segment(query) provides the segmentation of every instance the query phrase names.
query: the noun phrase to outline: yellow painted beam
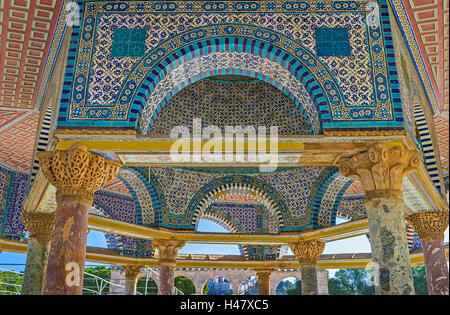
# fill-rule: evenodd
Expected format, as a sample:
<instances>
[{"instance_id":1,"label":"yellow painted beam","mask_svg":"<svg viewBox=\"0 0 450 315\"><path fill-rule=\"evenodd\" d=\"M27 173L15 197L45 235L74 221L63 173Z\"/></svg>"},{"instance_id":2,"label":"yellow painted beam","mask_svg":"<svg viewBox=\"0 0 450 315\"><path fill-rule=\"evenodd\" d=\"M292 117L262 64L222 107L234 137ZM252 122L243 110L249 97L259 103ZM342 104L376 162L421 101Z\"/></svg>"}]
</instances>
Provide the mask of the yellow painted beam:
<instances>
[{"instance_id":1,"label":"yellow painted beam","mask_svg":"<svg viewBox=\"0 0 450 315\"><path fill-rule=\"evenodd\" d=\"M269 261L227 260L225 255L223 258L219 257L216 259L186 259L178 258L177 265L178 268L204 268L243 269L250 269L266 267ZM158 258L145 258L121 256L117 253L112 253L113 251L100 248L91 247L87 247L86 260L92 262L108 264L121 265L129 264L136 265L141 265L149 267L159 267ZM371 262L371 257L365 258L349 258L339 259L319 258L317 265L317 269L364 269L369 266ZM27 244L22 242L0 239L0 250L22 253L26 253L27 249ZM282 269L300 269L299 261L282 259L275 261L280 264ZM410 257L411 266L423 265L424 261L423 253L412 253ZM447 244L445 251L447 262L449 259L449 249ZM273 260L269 263L276 263Z\"/></svg>"},{"instance_id":2,"label":"yellow painted beam","mask_svg":"<svg viewBox=\"0 0 450 315\"><path fill-rule=\"evenodd\" d=\"M90 229L97 230L107 233L117 234L131 237L151 240L156 238L184 240L190 243L227 244L248 245L282 245L303 240L317 239L322 241L327 242L360 235L368 233L367 219L349 222L326 228L299 232L295 234L291 233L271 234L247 234L225 233L190 232L184 231L180 232L172 231L164 231L154 228L135 224L127 223L107 218L94 215L90 215L88 219L88 225Z\"/></svg>"}]
</instances>

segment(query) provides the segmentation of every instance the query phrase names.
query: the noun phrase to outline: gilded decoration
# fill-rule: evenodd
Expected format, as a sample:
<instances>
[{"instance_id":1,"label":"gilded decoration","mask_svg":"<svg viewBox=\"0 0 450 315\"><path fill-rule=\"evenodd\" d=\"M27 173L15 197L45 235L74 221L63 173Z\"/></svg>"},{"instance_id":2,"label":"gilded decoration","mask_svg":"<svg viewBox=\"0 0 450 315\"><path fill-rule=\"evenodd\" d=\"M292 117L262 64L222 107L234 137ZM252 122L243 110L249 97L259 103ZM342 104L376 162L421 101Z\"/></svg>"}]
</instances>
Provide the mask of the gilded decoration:
<instances>
[{"instance_id":1,"label":"gilded decoration","mask_svg":"<svg viewBox=\"0 0 450 315\"><path fill-rule=\"evenodd\" d=\"M438 239L444 239L444 233L447 228L449 224L449 211L443 211L441 212L423 212L414 214L406 218L407 220L414 228L419 235L421 241L431 240Z\"/></svg>"},{"instance_id":2,"label":"gilded decoration","mask_svg":"<svg viewBox=\"0 0 450 315\"><path fill-rule=\"evenodd\" d=\"M164 265L169 266L175 267L176 263L176 259L178 251L185 245L186 241L176 240L156 239L152 241L152 247L158 250L159 260L160 264Z\"/></svg>"},{"instance_id":3,"label":"gilded decoration","mask_svg":"<svg viewBox=\"0 0 450 315\"><path fill-rule=\"evenodd\" d=\"M81 143L76 143L67 150L57 150L50 152L41 152L37 153L37 157L42 168L44 174L51 184L57 188L56 195L57 200L60 201L63 196L75 196L79 202L92 204L95 192L108 185L117 175L122 164L117 162L105 159L103 155L92 154L88 151L87 146Z\"/></svg>"},{"instance_id":4,"label":"gilded decoration","mask_svg":"<svg viewBox=\"0 0 450 315\"><path fill-rule=\"evenodd\" d=\"M422 162L421 152L414 150L409 150L399 146L391 146L384 144L377 143L370 146L366 152L356 154L350 158L341 158L338 162L339 170L342 175L356 179L362 183L366 192L366 200L376 197L395 195L402 199L402 193L403 177L408 174L417 170L420 166Z\"/></svg>"},{"instance_id":5,"label":"gilded decoration","mask_svg":"<svg viewBox=\"0 0 450 315\"><path fill-rule=\"evenodd\" d=\"M321 242L317 240L309 240L307 241L300 241L296 243L290 243L289 245L292 251L295 255L301 264L316 264L317 260L322 253L325 247L325 243Z\"/></svg>"},{"instance_id":6,"label":"gilded decoration","mask_svg":"<svg viewBox=\"0 0 450 315\"><path fill-rule=\"evenodd\" d=\"M53 225L55 216L54 212L50 213L36 212L24 212L21 214L21 218L25 226L29 233L29 236L32 237L39 235L51 235L53 229Z\"/></svg>"},{"instance_id":7,"label":"gilded decoration","mask_svg":"<svg viewBox=\"0 0 450 315\"><path fill-rule=\"evenodd\" d=\"M136 280L139 274L141 269L145 267L146 266L138 265L123 265L122 268L124 269L126 280Z\"/></svg>"}]
</instances>

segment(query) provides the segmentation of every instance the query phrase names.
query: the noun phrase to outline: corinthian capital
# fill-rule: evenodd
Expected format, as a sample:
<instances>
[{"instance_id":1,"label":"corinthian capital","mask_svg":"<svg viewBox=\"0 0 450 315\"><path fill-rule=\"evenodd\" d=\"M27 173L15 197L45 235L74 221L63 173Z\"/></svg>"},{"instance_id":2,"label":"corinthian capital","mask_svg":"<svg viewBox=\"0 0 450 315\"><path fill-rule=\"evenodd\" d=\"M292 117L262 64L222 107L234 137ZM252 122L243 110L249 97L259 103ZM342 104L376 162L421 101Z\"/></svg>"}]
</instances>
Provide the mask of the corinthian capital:
<instances>
[{"instance_id":1,"label":"corinthian capital","mask_svg":"<svg viewBox=\"0 0 450 315\"><path fill-rule=\"evenodd\" d=\"M37 156L40 165L45 176L49 181L53 185L57 188L56 196L58 201L63 196L75 196L78 201L91 204L93 200L93 196L96 191L106 186L116 177L119 170L122 165L121 163L105 159L103 155L94 154L90 153L85 145L80 143L76 143L67 150L61 150L57 149L51 152L39 152Z\"/></svg>"},{"instance_id":2,"label":"corinthian capital","mask_svg":"<svg viewBox=\"0 0 450 315\"><path fill-rule=\"evenodd\" d=\"M122 266L125 272L125 276L127 280L136 280L142 268L144 268L144 266L140 265L124 265Z\"/></svg>"},{"instance_id":3,"label":"corinthian capital","mask_svg":"<svg viewBox=\"0 0 450 315\"><path fill-rule=\"evenodd\" d=\"M421 241L427 240L440 239L444 239L444 233L447 228L449 224L449 211L442 211L440 212L422 212L414 214L406 218L408 222L412 225L418 234Z\"/></svg>"},{"instance_id":4,"label":"corinthian capital","mask_svg":"<svg viewBox=\"0 0 450 315\"><path fill-rule=\"evenodd\" d=\"M340 173L348 177L354 178L361 182L365 189L368 198L378 195L392 194L402 196L401 190L404 176L418 169L422 162L420 151L406 149L400 146L391 146L384 144L372 144L366 152L356 154L349 158L341 158L338 163Z\"/></svg>"},{"instance_id":5,"label":"corinthian capital","mask_svg":"<svg viewBox=\"0 0 450 315\"><path fill-rule=\"evenodd\" d=\"M176 259L179 248L180 249L185 245L185 241L177 240L156 239L152 241L152 247L158 249L159 256L159 260L160 264L174 267L176 264Z\"/></svg>"},{"instance_id":6,"label":"corinthian capital","mask_svg":"<svg viewBox=\"0 0 450 315\"><path fill-rule=\"evenodd\" d=\"M295 255L301 264L316 264L317 260L323 252L325 245L324 243L316 240L310 240L306 241L300 241L296 243L290 243L289 245L292 251Z\"/></svg>"}]
</instances>

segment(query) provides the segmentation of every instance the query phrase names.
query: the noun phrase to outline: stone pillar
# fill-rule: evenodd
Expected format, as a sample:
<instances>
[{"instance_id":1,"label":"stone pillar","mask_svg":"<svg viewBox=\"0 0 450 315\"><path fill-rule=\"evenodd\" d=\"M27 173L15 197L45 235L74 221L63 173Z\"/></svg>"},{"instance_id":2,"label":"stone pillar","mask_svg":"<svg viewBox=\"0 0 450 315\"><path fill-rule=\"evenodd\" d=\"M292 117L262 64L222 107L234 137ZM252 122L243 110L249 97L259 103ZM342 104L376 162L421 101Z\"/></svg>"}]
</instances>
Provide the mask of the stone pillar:
<instances>
[{"instance_id":1,"label":"stone pillar","mask_svg":"<svg viewBox=\"0 0 450 315\"><path fill-rule=\"evenodd\" d=\"M318 295L328 295L328 270L317 270L317 275L318 291Z\"/></svg>"},{"instance_id":2,"label":"stone pillar","mask_svg":"<svg viewBox=\"0 0 450 315\"><path fill-rule=\"evenodd\" d=\"M27 255L23 281L21 295L42 295L45 282L45 275L47 267L50 245L55 213L33 212L23 212L21 216L24 224L29 233Z\"/></svg>"},{"instance_id":3,"label":"stone pillar","mask_svg":"<svg viewBox=\"0 0 450 315\"><path fill-rule=\"evenodd\" d=\"M449 274L443 243L444 237L444 233L449 223L449 211L444 211L442 212L426 212L418 213L408 217L407 219L415 229L418 234L423 247L424 260L426 272L428 291L429 295L449 295Z\"/></svg>"},{"instance_id":4,"label":"stone pillar","mask_svg":"<svg viewBox=\"0 0 450 315\"><path fill-rule=\"evenodd\" d=\"M255 269L256 274L258 278L258 295L270 295L270 277L274 269L270 268L257 268L259 269Z\"/></svg>"},{"instance_id":5,"label":"stone pillar","mask_svg":"<svg viewBox=\"0 0 450 315\"><path fill-rule=\"evenodd\" d=\"M340 172L345 176L355 178L361 182L365 189L365 206L367 210L370 240L375 271L375 290L377 294L386 295L414 295L414 289L406 233L406 226L404 216L405 205L403 200L402 187L404 176L418 169L421 163L421 158L419 152L410 150L397 146L392 147L385 144L375 144L370 146L366 152L356 154L350 158L342 158L338 163Z\"/></svg>"},{"instance_id":6,"label":"stone pillar","mask_svg":"<svg viewBox=\"0 0 450 315\"><path fill-rule=\"evenodd\" d=\"M51 295L61 295L82 294L86 249L88 212L92 204L95 192L109 184L116 176L122 164L114 161L106 160L103 155L91 154L82 143L73 144L68 150L56 150L52 152L39 152L37 156L44 175L57 190L56 195L57 205L46 274L46 283L44 289L44 294Z\"/></svg>"},{"instance_id":7,"label":"stone pillar","mask_svg":"<svg viewBox=\"0 0 450 315\"><path fill-rule=\"evenodd\" d=\"M121 267L123 267L125 274L125 295L136 295L136 291L138 278L140 271L145 266L137 265L125 265Z\"/></svg>"},{"instance_id":8,"label":"stone pillar","mask_svg":"<svg viewBox=\"0 0 450 315\"><path fill-rule=\"evenodd\" d=\"M316 266L317 264L317 260L323 252L325 245L324 243L316 240L310 240L308 241L302 241L295 243L291 243L290 246L291 249L296 256L300 263L302 287L302 295L318 295L318 286Z\"/></svg>"},{"instance_id":9,"label":"stone pillar","mask_svg":"<svg viewBox=\"0 0 450 315\"><path fill-rule=\"evenodd\" d=\"M180 249L185 245L185 241L175 240L156 239L152 241L152 246L154 249L158 249L159 257L159 276L158 295L174 295L174 271L176 264L176 257L179 249Z\"/></svg>"}]
</instances>

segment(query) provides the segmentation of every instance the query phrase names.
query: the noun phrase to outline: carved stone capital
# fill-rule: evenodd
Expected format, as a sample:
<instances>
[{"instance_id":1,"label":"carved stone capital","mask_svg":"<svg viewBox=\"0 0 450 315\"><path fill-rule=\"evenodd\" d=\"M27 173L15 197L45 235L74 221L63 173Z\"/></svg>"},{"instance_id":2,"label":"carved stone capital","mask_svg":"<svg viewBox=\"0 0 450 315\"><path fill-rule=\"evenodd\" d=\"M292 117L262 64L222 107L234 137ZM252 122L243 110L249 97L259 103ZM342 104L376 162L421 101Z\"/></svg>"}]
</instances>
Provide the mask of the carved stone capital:
<instances>
[{"instance_id":1,"label":"carved stone capital","mask_svg":"<svg viewBox=\"0 0 450 315\"><path fill-rule=\"evenodd\" d=\"M22 212L21 218L25 226L29 233L29 237L51 237L55 216L54 212L50 213L38 212Z\"/></svg>"},{"instance_id":2,"label":"carved stone capital","mask_svg":"<svg viewBox=\"0 0 450 315\"><path fill-rule=\"evenodd\" d=\"M122 164L118 162L105 159L103 155L93 154L88 151L87 146L81 143L76 143L67 150L61 150L57 149L50 152L41 152L37 153L38 160L44 174L51 184L57 188L56 197L59 202L63 196L74 196L77 201L89 204L92 204L94 192L108 185L117 175Z\"/></svg>"},{"instance_id":3,"label":"carved stone capital","mask_svg":"<svg viewBox=\"0 0 450 315\"><path fill-rule=\"evenodd\" d=\"M136 280L142 268L144 268L144 266L140 265L123 265L122 268L123 268L125 272L125 276L126 280Z\"/></svg>"},{"instance_id":4,"label":"carved stone capital","mask_svg":"<svg viewBox=\"0 0 450 315\"><path fill-rule=\"evenodd\" d=\"M175 267L176 263L176 259L179 248L180 249L185 245L186 241L176 240L156 239L152 241L152 247L158 250L159 260L160 264L167 266Z\"/></svg>"},{"instance_id":5,"label":"carved stone capital","mask_svg":"<svg viewBox=\"0 0 450 315\"><path fill-rule=\"evenodd\" d=\"M396 195L402 198L402 191L403 177L419 168L422 162L421 153L417 150L408 150L401 146L391 146L384 144L378 143L370 146L366 152L358 153L349 158L341 158L338 163L340 173L345 176L356 179L361 182L365 189L366 193L366 199Z\"/></svg>"},{"instance_id":6,"label":"carved stone capital","mask_svg":"<svg viewBox=\"0 0 450 315\"><path fill-rule=\"evenodd\" d=\"M449 224L449 211L443 211L441 212L422 212L414 214L406 218L408 222L412 225L418 234L421 241L427 240L440 239L444 240L444 233L447 228Z\"/></svg>"},{"instance_id":7,"label":"carved stone capital","mask_svg":"<svg viewBox=\"0 0 450 315\"><path fill-rule=\"evenodd\" d=\"M301 264L316 264L317 260L323 252L325 245L324 243L316 240L309 240L307 241L300 241L296 243L290 243L289 245L292 251L296 256L300 263Z\"/></svg>"}]
</instances>

